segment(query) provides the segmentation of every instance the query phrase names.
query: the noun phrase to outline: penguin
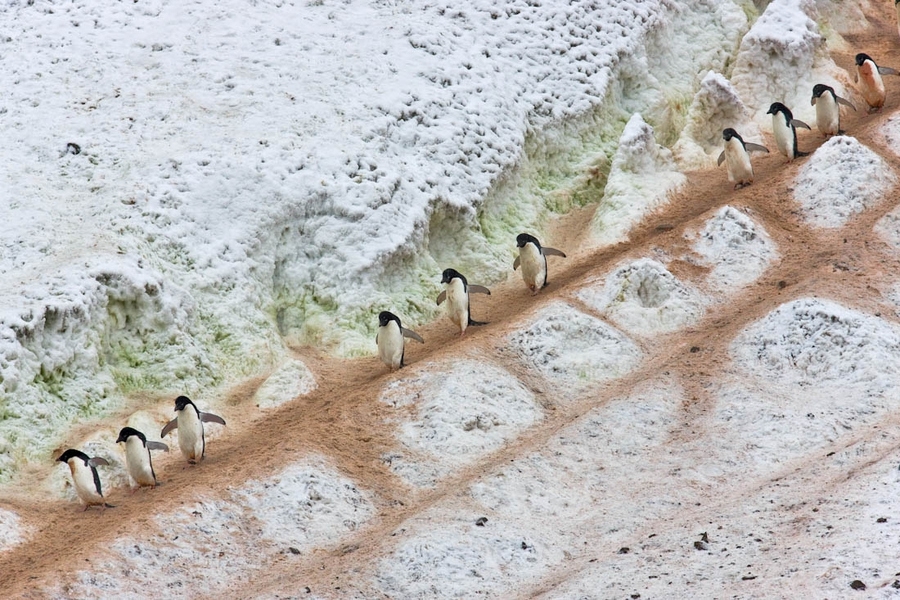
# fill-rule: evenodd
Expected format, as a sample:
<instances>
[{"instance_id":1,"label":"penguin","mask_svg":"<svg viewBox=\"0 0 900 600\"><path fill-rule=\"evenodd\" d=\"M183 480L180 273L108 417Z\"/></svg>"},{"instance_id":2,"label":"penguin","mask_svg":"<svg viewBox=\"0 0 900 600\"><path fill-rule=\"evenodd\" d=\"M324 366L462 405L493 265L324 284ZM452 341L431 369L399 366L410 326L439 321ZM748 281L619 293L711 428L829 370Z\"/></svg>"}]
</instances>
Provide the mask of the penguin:
<instances>
[{"instance_id":1,"label":"penguin","mask_svg":"<svg viewBox=\"0 0 900 600\"><path fill-rule=\"evenodd\" d=\"M807 129L811 129L809 125L802 121L793 118L791 111L783 104L779 102L774 102L770 107L766 114L773 114L773 131L777 147L780 152L786 156L789 162L798 157L808 156L809 152L802 152L798 150L796 127L803 127Z\"/></svg>"},{"instance_id":2,"label":"penguin","mask_svg":"<svg viewBox=\"0 0 900 600\"><path fill-rule=\"evenodd\" d=\"M565 258L567 256L561 251L553 248L543 247L535 237L526 233L520 233L516 239L516 244L519 249L519 255L514 261L513 267L515 271L521 264L523 280L534 296L541 289L548 285L548 278L547 255L553 255Z\"/></svg>"},{"instance_id":3,"label":"penguin","mask_svg":"<svg viewBox=\"0 0 900 600\"><path fill-rule=\"evenodd\" d=\"M717 165L721 165L725 160L729 181L736 183L733 189L739 189L752 183L753 179L753 172L750 160L750 152L759 151L770 152L766 147L753 143L745 142L733 128L728 128L722 131L725 142L725 148L718 158Z\"/></svg>"},{"instance_id":4,"label":"penguin","mask_svg":"<svg viewBox=\"0 0 900 600\"><path fill-rule=\"evenodd\" d=\"M74 449L68 449L56 460L66 463L69 467L76 493L85 505L85 511L91 506L100 506L104 509L114 507L106 503L102 491L101 482L96 467L109 465L108 461L100 457L91 458L81 451Z\"/></svg>"},{"instance_id":5,"label":"penguin","mask_svg":"<svg viewBox=\"0 0 900 600\"><path fill-rule=\"evenodd\" d=\"M833 135L841 135L845 132L840 129L840 105L846 105L856 112L856 108L852 103L845 99L837 96L833 88L824 84L816 84L813 89L813 94L811 100L811 104L816 106L816 119L817 127L822 134L826 136Z\"/></svg>"},{"instance_id":6,"label":"penguin","mask_svg":"<svg viewBox=\"0 0 900 600\"><path fill-rule=\"evenodd\" d=\"M484 325L488 323L472 320L470 309L470 293L482 293L490 295L489 289L479 285L469 284L464 276L454 269L448 268L443 271L441 283L448 285L437 297L437 304L440 305L444 300L448 300L448 314L452 322L460 328L460 336L464 336L467 326L479 326Z\"/></svg>"},{"instance_id":7,"label":"penguin","mask_svg":"<svg viewBox=\"0 0 900 600\"><path fill-rule=\"evenodd\" d=\"M391 372L404 366L405 344L404 338L410 338L424 344L423 338L413 331L402 327L400 319L390 311L382 311L379 315L379 328L376 338L380 360L390 367Z\"/></svg>"},{"instance_id":8,"label":"penguin","mask_svg":"<svg viewBox=\"0 0 900 600\"><path fill-rule=\"evenodd\" d=\"M126 465L129 474L138 487L156 487L157 481L153 467L150 450L162 450L168 452L169 448L165 443L146 440L146 436L136 429L129 427L123 427L115 443L125 443Z\"/></svg>"},{"instance_id":9,"label":"penguin","mask_svg":"<svg viewBox=\"0 0 900 600\"><path fill-rule=\"evenodd\" d=\"M869 107L868 113L876 112L883 107L886 95L885 88L881 75L898 75L897 70L887 67L879 67L868 54L860 53L854 58L857 69L856 81L861 93Z\"/></svg>"},{"instance_id":10,"label":"penguin","mask_svg":"<svg viewBox=\"0 0 900 600\"><path fill-rule=\"evenodd\" d=\"M168 433L177 428L179 432L178 440L181 451L190 464L200 463L205 454L205 439L203 422L211 422L226 425L225 420L214 414L201 412L187 396L180 396L175 399L175 410L178 414L176 418L167 423L161 432L160 437L164 438Z\"/></svg>"}]
</instances>

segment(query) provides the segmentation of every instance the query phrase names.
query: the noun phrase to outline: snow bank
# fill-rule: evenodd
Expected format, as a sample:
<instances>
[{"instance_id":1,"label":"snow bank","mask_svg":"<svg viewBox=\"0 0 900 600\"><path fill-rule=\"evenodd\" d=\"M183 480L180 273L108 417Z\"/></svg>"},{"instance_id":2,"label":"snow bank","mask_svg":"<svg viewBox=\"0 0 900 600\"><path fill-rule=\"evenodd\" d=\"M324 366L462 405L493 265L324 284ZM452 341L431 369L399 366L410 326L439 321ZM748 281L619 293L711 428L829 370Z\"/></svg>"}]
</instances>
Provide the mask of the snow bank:
<instances>
[{"instance_id":1,"label":"snow bank","mask_svg":"<svg viewBox=\"0 0 900 600\"><path fill-rule=\"evenodd\" d=\"M356 530L375 514L371 499L321 458L310 457L288 467L276 476L263 481L250 481L221 500L202 500L167 514L157 515L139 537L122 536L112 546L112 556L92 557L90 568L59 584L68 597L95 597L99 595L132 598L145 597L148 588L165 590L171 596L194 597L223 591L230 583L248 578L252 572L265 567L279 554L292 555L335 544L345 535Z\"/></svg>"},{"instance_id":2,"label":"snow bank","mask_svg":"<svg viewBox=\"0 0 900 600\"><path fill-rule=\"evenodd\" d=\"M715 292L728 295L740 288L756 280L767 268L777 256L777 249L765 230L745 213L731 206L724 206L716 211L715 215L705 222L702 231L687 234L688 239L693 240L692 251L700 257L699 263L710 268L705 282Z\"/></svg>"},{"instance_id":3,"label":"snow bank","mask_svg":"<svg viewBox=\"0 0 900 600\"><path fill-rule=\"evenodd\" d=\"M842 73L830 58L823 38L817 25L818 13L815 0L772 0L743 39L734 62L731 81L757 122L771 129L771 116L765 114L772 102L778 101L787 105L796 118L814 124L815 110L809 102L813 86L818 83L825 83L834 87Z\"/></svg>"},{"instance_id":4,"label":"snow bank","mask_svg":"<svg viewBox=\"0 0 900 600\"><path fill-rule=\"evenodd\" d=\"M269 408L276 407L301 395L308 394L316 388L315 378L311 371L300 360L292 360L284 363L263 382L254 395L254 401L259 408Z\"/></svg>"},{"instance_id":5,"label":"snow bank","mask_svg":"<svg viewBox=\"0 0 900 600\"><path fill-rule=\"evenodd\" d=\"M509 351L526 365L535 369L553 385L554 389L573 391L581 390L592 384L616 378L628 373L640 363L642 353L635 343L618 331L600 320L580 312L568 304L554 302L540 311L534 319L509 336ZM566 402L573 394L554 394L553 401Z\"/></svg>"},{"instance_id":6,"label":"snow bank","mask_svg":"<svg viewBox=\"0 0 900 600\"><path fill-rule=\"evenodd\" d=\"M627 240L629 230L646 215L666 201L668 194L679 188L686 180L685 176L677 170L671 151L656 144L653 130L639 114L634 114L628 122L620 138L602 198L590 225L598 244L611 244Z\"/></svg>"},{"instance_id":7,"label":"snow bank","mask_svg":"<svg viewBox=\"0 0 900 600\"><path fill-rule=\"evenodd\" d=\"M399 425L398 440L402 448L385 456L392 470L413 485L430 487L449 474L497 449L523 431L542 419L542 411L531 392L511 374L487 361L464 360L447 363L431 363L416 367L412 374L388 384L381 394L380 401L398 409L401 414L408 408L411 414L408 420L399 415L394 419Z\"/></svg>"},{"instance_id":8,"label":"snow bank","mask_svg":"<svg viewBox=\"0 0 900 600\"><path fill-rule=\"evenodd\" d=\"M793 197L801 206L804 218L814 226L826 228L840 228L852 217L884 200L896 184L897 178L890 166L877 154L851 137L835 136L818 148L802 167L797 176Z\"/></svg>"},{"instance_id":9,"label":"snow bank","mask_svg":"<svg viewBox=\"0 0 900 600\"><path fill-rule=\"evenodd\" d=\"M15 511L0 508L0 554L11 549L24 541L26 534L25 530L18 515Z\"/></svg>"},{"instance_id":10,"label":"snow bank","mask_svg":"<svg viewBox=\"0 0 900 600\"><path fill-rule=\"evenodd\" d=\"M590 307L607 316L620 327L629 333L644 336L675 331L696 322L703 315L703 298L694 290L684 284L669 272L663 264L651 259L641 259L618 267L606 277L603 285L588 286L578 291L576 296Z\"/></svg>"}]
</instances>

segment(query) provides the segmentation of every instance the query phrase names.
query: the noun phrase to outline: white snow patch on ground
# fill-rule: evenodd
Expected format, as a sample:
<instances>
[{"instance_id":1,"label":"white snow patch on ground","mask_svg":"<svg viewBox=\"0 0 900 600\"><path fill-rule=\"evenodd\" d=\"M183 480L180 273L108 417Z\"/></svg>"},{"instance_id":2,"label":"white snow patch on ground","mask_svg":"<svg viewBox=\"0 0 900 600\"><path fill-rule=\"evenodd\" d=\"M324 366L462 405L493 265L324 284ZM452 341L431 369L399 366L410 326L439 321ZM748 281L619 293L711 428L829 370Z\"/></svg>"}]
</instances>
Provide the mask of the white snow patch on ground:
<instances>
[{"instance_id":1,"label":"white snow patch on ground","mask_svg":"<svg viewBox=\"0 0 900 600\"><path fill-rule=\"evenodd\" d=\"M533 367L553 385L574 391L627 374L640 363L642 353L638 346L625 335L597 318L587 315L564 303L555 302L542 309L530 322L508 337L510 351L528 366ZM565 402L570 394L558 394L553 397L558 401Z\"/></svg>"},{"instance_id":2,"label":"white snow patch on ground","mask_svg":"<svg viewBox=\"0 0 900 600\"><path fill-rule=\"evenodd\" d=\"M276 371L272 373L258 389L254 396L254 402L261 408L271 408L276 407L297 397L312 392L316 387L315 377L305 364L298 360L290 360L281 365Z\"/></svg>"},{"instance_id":3,"label":"white snow patch on ground","mask_svg":"<svg viewBox=\"0 0 900 600\"><path fill-rule=\"evenodd\" d=\"M729 295L744 286L756 280L768 267L777 256L777 248L763 227L742 211L732 206L724 206L716 211L715 215L706 221L699 232L686 234L687 238L695 240L691 248L700 258L700 264L711 268L705 282L713 292Z\"/></svg>"},{"instance_id":4,"label":"white snow patch on ground","mask_svg":"<svg viewBox=\"0 0 900 600\"><path fill-rule=\"evenodd\" d=\"M256 570L266 567L276 555L289 553L291 547L303 553L334 544L366 523L374 514L371 498L331 466L326 459L311 456L286 468L276 476L263 481L250 481L219 500L202 500L169 513L157 515L139 538L122 537L112 547L113 556L92 558L92 567L59 584L58 590L70 597L114 596L128 598L145 598L147 589L161 590L169 596L190 597L212 594L237 581L245 581Z\"/></svg>"},{"instance_id":5,"label":"white snow patch on ground","mask_svg":"<svg viewBox=\"0 0 900 600\"><path fill-rule=\"evenodd\" d=\"M402 412L408 408L409 418L398 416L392 420L399 424L400 449L386 456L392 470L413 485L429 487L449 474L497 449L542 419L542 411L531 391L505 370L486 361L464 360L416 366L415 371L385 387L379 399Z\"/></svg>"},{"instance_id":6,"label":"white snow patch on ground","mask_svg":"<svg viewBox=\"0 0 900 600\"><path fill-rule=\"evenodd\" d=\"M684 184L686 178L677 168L671 151L658 145L654 137L653 128L644 121L639 113L631 117L621 135L604 192L591 224L595 240L602 245L626 241L630 229L652 210L665 203L669 194Z\"/></svg>"},{"instance_id":7,"label":"white snow patch on ground","mask_svg":"<svg viewBox=\"0 0 900 600\"><path fill-rule=\"evenodd\" d=\"M840 72L828 54L825 42L817 25L818 11L814 0L773 0L743 38L735 60L731 82L758 122L771 128L771 116L765 114L772 102L779 101L787 105L798 119L813 123L815 112L809 101L813 86L818 83L833 85Z\"/></svg>"},{"instance_id":8,"label":"white snow patch on ground","mask_svg":"<svg viewBox=\"0 0 900 600\"><path fill-rule=\"evenodd\" d=\"M800 169L796 179L794 198L800 205L806 221L817 227L834 228L843 226L854 216L882 201L895 187L897 178L893 171L880 156L850 136L835 136L818 148Z\"/></svg>"},{"instance_id":9,"label":"white snow patch on ground","mask_svg":"<svg viewBox=\"0 0 900 600\"><path fill-rule=\"evenodd\" d=\"M0 508L0 554L15 547L26 539L27 533L17 513L11 510Z\"/></svg>"},{"instance_id":10,"label":"white snow patch on ground","mask_svg":"<svg viewBox=\"0 0 900 600\"><path fill-rule=\"evenodd\" d=\"M590 285L578 291L576 297L607 317L628 333L644 336L675 331L690 325L702 317L704 309L702 296L695 290L684 284L668 271L663 264L651 259L642 259L619 266L607 276L602 284Z\"/></svg>"}]
</instances>

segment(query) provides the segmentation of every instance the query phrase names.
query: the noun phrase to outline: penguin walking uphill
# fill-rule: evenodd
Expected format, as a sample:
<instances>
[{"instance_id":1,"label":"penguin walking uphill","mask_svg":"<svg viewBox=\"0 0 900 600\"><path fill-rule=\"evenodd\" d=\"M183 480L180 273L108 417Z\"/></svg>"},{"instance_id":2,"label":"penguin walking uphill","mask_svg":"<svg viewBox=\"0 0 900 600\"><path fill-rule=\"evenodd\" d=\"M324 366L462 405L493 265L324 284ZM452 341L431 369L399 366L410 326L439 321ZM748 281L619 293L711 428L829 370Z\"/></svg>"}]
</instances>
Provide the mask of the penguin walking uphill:
<instances>
[{"instance_id":1,"label":"penguin walking uphill","mask_svg":"<svg viewBox=\"0 0 900 600\"><path fill-rule=\"evenodd\" d=\"M534 296L541 289L548 285L548 275L547 256L551 255L565 258L567 256L562 251L541 245L537 238L527 233L520 233L516 239L516 244L519 250L519 255L514 261L513 268L515 270L522 266L522 278Z\"/></svg>"},{"instance_id":2,"label":"penguin walking uphill","mask_svg":"<svg viewBox=\"0 0 900 600\"><path fill-rule=\"evenodd\" d=\"M164 438L168 433L177 428L179 432L178 439L180 450L190 464L200 463L205 454L205 439L203 423L208 422L226 425L225 420L214 414L201 412L187 396L180 396L175 399L175 410L178 414L175 419L166 424L159 436Z\"/></svg>"},{"instance_id":3,"label":"penguin walking uphill","mask_svg":"<svg viewBox=\"0 0 900 600\"><path fill-rule=\"evenodd\" d=\"M885 87L881 75L898 75L897 71L892 68L878 66L871 57L864 53L858 53L855 58L857 69L856 81L860 91L869 107L868 113L876 112L883 107L886 96Z\"/></svg>"},{"instance_id":4,"label":"penguin walking uphill","mask_svg":"<svg viewBox=\"0 0 900 600\"><path fill-rule=\"evenodd\" d=\"M106 503L103 495L101 483L96 466L108 466L109 462L100 457L90 457L86 454L76 449L67 449L57 460L66 463L69 467L76 493L85 505L84 511L91 506L100 506L104 508L113 508L113 506Z\"/></svg>"},{"instance_id":5,"label":"penguin walking uphill","mask_svg":"<svg viewBox=\"0 0 900 600\"><path fill-rule=\"evenodd\" d=\"M142 487L156 487L157 481L152 464L151 450L160 450L168 452L169 448L166 444L154 441L148 441L143 433L131 427L125 427L120 430L116 443L125 443L126 463L127 471L138 487L134 488L132 493Z\"/></svg>"},{"instance_id":6,"label":"penguin walking uphill","mask_svg":"<svg viewBox=\"0 0 900 600\"><path fill-rule=\"evenodd\" d=\"M380 360L390 367L391 372L404 366L405 346L405 338L410 338L424 344L423 338L415 332L403 327L399 318L389 311L382 311L379 315L379 328L376 338Z\"/></svg>"},{"instance_id":7,"label":"penguin walking uphill","mask_svg":"<svg viewBox=\"0 0 900 600\"><path fill-rule=\"evenodd\" d=\"M792 162L794 158L808 156L809 152L802 152L798 150L796 127L803 127L807 129L811 129L809 125L802 121L793 118L791 111L783 104L779 102L774 102L770 107L766 114L773 114L773 131L777 147L780 152L787 157L788 162Z\"/></svg>"},{"instance_id":8,"label":"penguin walking uphill","mask_svg":"<svg viewBox=\"0 0 900 600\"><path fill-rule=\"evenodd\" d=\"M840 128L840 105L848 106L856 112L856 107L849 101L841 97L837 96L833 88L824 84L816 84L813 89L811 102L816 108L816 122L818 130L825 136L834 135L841 135L845 132Z\"/></svg>"},{"instance_id":9,"label":"penguin walking uphill","mask_svg":"<svg viewBox=\"0 0 900 600\"><path fill-rule=\"evenodd\" d=\"M753 172L750 160L750 151L770 152L767 148L756 143L745 142L733 128L728 128L722 131L725 142L725 148L718 158L717 164L721 165L725 160L729 181L736 183L733 189L739 189L751 184L753 180Z\"/></svg>"},{"instance_id":10,"label":"penguin walking uphill","mask_svg":"<svg viewBox=\"0 0 900 600\"><path fill-rule=\"evenodd\" d=\"M484 325L488 323L472 320L470 309L470 293L481 293L490 295L490 290L484 286L469 284L465 277L453 268L443 270L441 283L446 284L447 288L436 297L438 306L446 300L448 301L448 314L452 322L460 328L460 336L464 335L468 326L479 326Z\"/></svg>"}]
</instances>

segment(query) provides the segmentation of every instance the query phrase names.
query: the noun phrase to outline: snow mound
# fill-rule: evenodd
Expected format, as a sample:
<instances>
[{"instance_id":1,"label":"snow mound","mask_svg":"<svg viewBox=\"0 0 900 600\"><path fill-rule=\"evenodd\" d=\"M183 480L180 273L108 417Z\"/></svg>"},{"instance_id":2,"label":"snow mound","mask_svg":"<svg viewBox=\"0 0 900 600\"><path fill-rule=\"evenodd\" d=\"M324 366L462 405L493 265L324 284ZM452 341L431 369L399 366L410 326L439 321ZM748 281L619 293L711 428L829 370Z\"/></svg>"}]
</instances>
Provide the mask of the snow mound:
<instances>
[{"instance_id":1,"label":"snow mound","mask_svg":"<svg viewBox=\"0 0 900 600\"><path fill-rule=\"evenodd\" d=\"M398 409L414 409L414 414L409 420L399 417L395 419L400 425L399 440L402 448L385 456L392 470L415 486L431 486L450 473L501 447L519 433L542 419L542 411L531 392L508 372L485 361L464 360L441 364L430 363L416 368L417 374L391 383L382 392L380 400Z\"/></svg>"},{"instance_id":2,"label":"snow mound","mask_svg":"<svg viewBox=\"0 0 900 600\"><path fill-rule=\"evenodd\" d=\"M616 378L626 374L639 364L642 354L637 345L620 332L599 320L583 313L567 304L555 302L540 311L535 319L509 337L509 349L527 365L534 368L554 384L576 389L583 388L593 383ZM555 401L565 401L564 395L555 395Z\"/></svg>"},{"instance_id":3,"label":"snow mound","mask_svg":"<svg viewBox=\"0 0 900 600\"><path fill-rule=\"evenodd\" d=\"M737 289L754 281L763 273L777 256L777 251L773 242L764 229L743 212L731 206L725 206L717 210L714 216L706 221L701 231L688 237L694 239L692 249L700 258L701 265L712 267L706 279L708 285L717 292L731 293Z\"/></svg>"},{"instance_id":4,"label":"snow mound","mask_svg":"<svg viewBox=\"0 0 900 600\"><path fill-rule=\"evenodd\" d=\"M804 218L813 225L825 228L835 228L843 226L849 219L882 201L895 186L897 178L890 166L877 154L851 137L835 136L819 147L800 169L796 179L794 198L801 206Z\"/></svg>"},{"instance_id":5,"label":"snow mound","mask_svg":"<svg viewBox=\"0 0 900 600\"><path fill-rule=\"evenodd\" d=\"M876 135L882 140L883 146L892 151L896 156L900 156L900 116L889 116Z\"/></svg>"},{"instance_id":6,"label":"snow mound","mask_svg":"<svg viewBox=\"0 0 900 600\"><path fill-rule=\"evenodd\" d=\"M0 508L0 554L11 549L24 541L26 534L18 514L10 510Z\"/></svg>"},{"instance_id":7,"label":"snow mound","mask_svg":"<svg viewBox=\"0 0 900 600\"><path fill-rule=\"evenodd\" d=\"M302 361L292 360L284 363L266 379L256 392L254 396L254 401L259 408L271 408L276 407L297 397L312 392L316 387L315 377Z\"/></svg>"},{"instance_id":8,"label":"snow mound","mask_svg":"<svg viewBox=\"0 0 900 600\"><path fill-rule=\"evenodd\" d=\"M130 598L144 597L148 588L164 590L169 596L194 597L224 590L231 581L243 579L267 565L279 554L307 553L314 548L332 545L364 524L375 512L369 497L320 458L310 457L304 461L290 466L276 476L263 481L250 481L221 500L199 502L156 517L139 538L122 537L112 545L113 556L92 558L92 570L79 572L72 580L60 584L69 597L92 597L113 595Z\"/></svg>"},{"instance_id":9,"label":"snow mound","mask_svg":"<svg viewBox=\"0 0 900 600\"><path fill-rule=\"evenodd\" d=\"M737 365L753 374L765 379L787 384L819 387L864 384L868 390L886 391L900 383L900 331L883 319L849 309L831 301L809 298L804 298L782 305L765 317L747 328L732 343L731 352Z\"/></svg>"},{"instance_id":10,"label":"snow mound","mask_svg":"<svg viewBox=\"0 0 900 600\"><path fill-rule=\"evenodd\" d=\"M809 101L813 86L818 83L833 83L840 72L828 54L825 42L817 27L818 13L815 0L772 0L743 39L735 59L731 81L757 121L771 126L771 116L765 114L772 102L779 101L791 108L795 117L810 123L814 122L815 112Z\"/></svg>"},{"instance_id":11,"label":"snow mound","mask_svg":"<svg viewBox=\"0 0 900 600\"><path fill-rule=\"evenodd\" d=\"M703 299L698 293L681 282L660 263L651 259L641 259L619 267L607 277L604 284L588 287L578 291L577 297L591 307L612 319L619 327L632 334L649 335L674 331L696 322L703 315Z\"/></svg>"},{"instance_id":12,"label":"snow mound","mask_svg":"<svg viewBox=\"0 0 900 600\"><path fill-rule=\"evenodd\" d=\"M752 120L749 112L732 84L721 74L709 70L703 78L687 112L686 124L673 148L674 155L683 169L698 169L714 166L724 146L722 135L724 128L735 128L745 141L763 143L763 138L760 129Z\"/></svg>"},{"instance_id":13,"label":"snow mound","mask_svg":"<svg viewBox=\"0 0 900 600\"><path fill-rule=\"evenodd\" d=\"M596 241L601 244L613 244L627 239L628 231L646 215L654 209L665 203L669 193L679 188L687 178L678 171L671 152L656 143L653 128L644 121L640 114L634 114L628 122L620 138L602 198L590 225Z\"/></svg>"}]
</instances>

